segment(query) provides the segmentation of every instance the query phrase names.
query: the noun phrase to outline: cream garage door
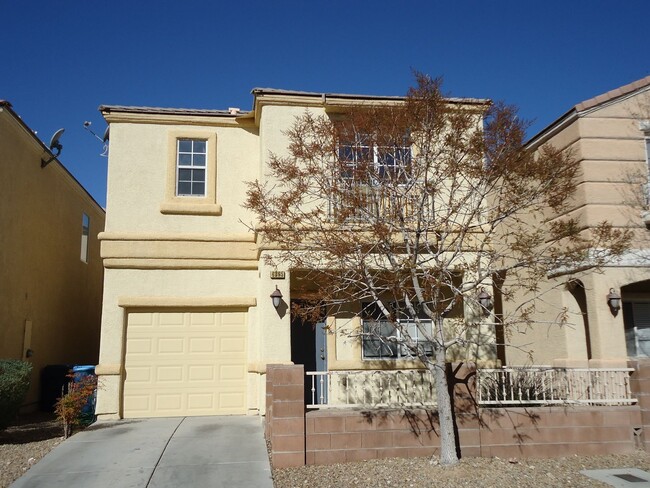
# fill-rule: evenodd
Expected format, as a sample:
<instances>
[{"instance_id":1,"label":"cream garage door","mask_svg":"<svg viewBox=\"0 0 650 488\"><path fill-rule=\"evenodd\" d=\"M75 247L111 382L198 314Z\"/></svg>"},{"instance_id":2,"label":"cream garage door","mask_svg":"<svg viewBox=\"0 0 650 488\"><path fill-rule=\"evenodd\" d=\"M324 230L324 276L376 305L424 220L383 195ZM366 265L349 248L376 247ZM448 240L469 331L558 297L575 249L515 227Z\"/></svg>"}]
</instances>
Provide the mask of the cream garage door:
<instances>
[{"instance_id":1,"label":"cream garage door","mask_svg":"<svg viewBox=\"0 0 650 488\"><path fill-rule=\"evenodd\" d=\"M147 312L128 314L125 366L126 374L124 389L124 418L231 414L246 414L246 384L247 328L245 312Z\"/></svg>"}]
</instances>

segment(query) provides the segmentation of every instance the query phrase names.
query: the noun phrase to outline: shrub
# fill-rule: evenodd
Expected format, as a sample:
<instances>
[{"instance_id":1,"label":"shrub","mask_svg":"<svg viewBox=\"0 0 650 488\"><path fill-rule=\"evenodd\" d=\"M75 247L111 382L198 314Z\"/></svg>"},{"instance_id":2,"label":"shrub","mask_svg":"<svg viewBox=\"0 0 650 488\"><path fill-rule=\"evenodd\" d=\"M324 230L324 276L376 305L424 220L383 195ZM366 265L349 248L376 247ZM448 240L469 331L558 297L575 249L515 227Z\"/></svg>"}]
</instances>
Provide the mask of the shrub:
<instances>
[{"instance_id":1,"label":"shrub","mask_svg":"<svg viewBox=\"0 0 650 488\"><path fill-rule=\"evenodd\" d=\"M63 425L64 437L67 438L72 434L73 427L78 427L90 424L94 421L94 414L87 412L87 407L94 397L97 386L97 377L93 375L86 375L79 377L75 380L75 375L72 373L67 376L71 379L68 387L68 391L58 399L55 405L55 413Z\"/></svg>"},{"instance_id":2,"label":"shrub","mask_svg":"<svg viewBox=\"0 0 650 488\"><path fill-rule=\"evenodd\" d=\"M0 359L0 429L5 429L16 416L20 407L24 401L29 388L32 365L26 361L11 359Z\"/></svg>"}]
</instances>

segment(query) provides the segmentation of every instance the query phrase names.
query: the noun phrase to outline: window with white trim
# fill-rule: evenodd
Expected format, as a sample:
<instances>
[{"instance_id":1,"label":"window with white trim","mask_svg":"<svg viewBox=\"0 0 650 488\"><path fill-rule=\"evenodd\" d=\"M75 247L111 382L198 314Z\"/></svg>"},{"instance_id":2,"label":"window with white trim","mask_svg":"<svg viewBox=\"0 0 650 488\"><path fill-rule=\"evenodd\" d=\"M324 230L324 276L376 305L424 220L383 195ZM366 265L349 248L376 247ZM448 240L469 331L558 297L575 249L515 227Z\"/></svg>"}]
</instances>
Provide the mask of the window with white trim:
<instances>
[{"instance_id":1,"label":"window with white trim","mask_svg":"<svg viewBox=\"0 0 650 488\"><path fill-rule=\"evenodd\" d=\"M417 356L416 351L412 350L403 343L402 331L406 332L417 349L429 356L433 356L433 346L420 331L415 319L407 317L403 312L397 314L398 318L393 322L385 319L376 304L365 304L362 319L362 351L363 359L412 359ZM428 336L432 337L432 321L428 318L419 318L420 325ZM394 323L400 324L398 328Z\"/></svg>"},{"instance_id":2,"label":"window with white trim","mask_svg":"<svg viewBox=\"0 0 650 488\"><path fill-rule=\"evenodd\" d=\"M349 142L339 143L338 154L342 166L341 177L344 181L353 181L359 184L376 185L383 181L396 178L404 179L411 163L411 147L406 142L392 145L379 145L375 143L371 135L355 134Z\"/></svg>"},{"instance_id":3,"label":"window with white trim","mask_svg":"<svg viewBox=\"0 0 650 488\"><path fill-rule=\"evenodd\" d=\"M207 156L207 141L198 139L177 139L177 146L176 169L176 195L181 196L204 197L206 193L207 170L206 166Z\"/></svg>"}]
</instances>

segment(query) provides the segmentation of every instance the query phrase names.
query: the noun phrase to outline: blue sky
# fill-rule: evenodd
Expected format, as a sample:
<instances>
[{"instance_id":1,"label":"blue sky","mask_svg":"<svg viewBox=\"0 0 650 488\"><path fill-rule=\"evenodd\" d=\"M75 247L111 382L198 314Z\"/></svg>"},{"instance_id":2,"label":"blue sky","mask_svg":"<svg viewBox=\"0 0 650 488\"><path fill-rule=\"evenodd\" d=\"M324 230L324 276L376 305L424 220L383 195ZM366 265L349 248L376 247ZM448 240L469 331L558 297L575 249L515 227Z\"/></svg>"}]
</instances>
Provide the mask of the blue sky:
<instances>
[{"instance_id":1,"label":"blue sky","mask_svg":"<svg viewBox=\"0 0 650 488\"><path fill-rule=\"evenodd\" d=\"M100 156L103 145L82 128L87 119L101 136L106 126L96 108L101 104L112 104L223 109L234 106L250 110L253 86L324 92L403 95L413 80L411 68L445 79L445 90L452 96L489 98L519 105L522 117L533 120L531 136L579 102L650 74L647 50L649 0L480 1L460 0L289 1L111 0L0 0L0 99L6 99L46 144L57 129L64 127L62 162L101 204L105 205L107 159Z\"/></svg>"}]
</instances>

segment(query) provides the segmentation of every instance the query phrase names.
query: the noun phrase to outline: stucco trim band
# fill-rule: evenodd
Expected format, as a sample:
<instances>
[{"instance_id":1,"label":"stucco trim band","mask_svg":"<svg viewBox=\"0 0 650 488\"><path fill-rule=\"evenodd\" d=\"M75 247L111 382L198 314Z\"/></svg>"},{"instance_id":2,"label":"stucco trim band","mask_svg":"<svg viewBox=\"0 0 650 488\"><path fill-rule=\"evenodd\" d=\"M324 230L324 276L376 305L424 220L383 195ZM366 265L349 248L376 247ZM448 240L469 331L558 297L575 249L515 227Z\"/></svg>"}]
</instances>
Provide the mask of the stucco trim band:
<instances>
[{"instance_id":1,"label":"stucco trim band","mask_svg":"<svg viewBox=\"0 0 650 488\"><path fill-rule=\"evenodd\" d=\"M256 237L254 233L210 234L172 233L167 233L163 232L157 233L114 232L100 232L97 238L101 240L128 241L194 241L217 242L256 242Z\"/></svg>"},{"instance_id":2,"label":"stucco trim band","mask_svg":"<svg viewBox=\"0 0 650 488\"><path fill-rule=\"evenodd\" d=\"M98 364L95 368L95 373L98 375L121 375L123 370L122 365L118 364Z\"/></svg>"},{"instance_id":3,"label":"stucco trim band","mask_svg":"<svg viewBox=\"0 0 650 488\"><path fill-rule=\"evenodd\" d=\"M257 260L257 248L251 243L188 241L113 241L103 240L101 248L101 257L106 258L179 259L194 259Z\"/></svg>"},{"instance_id":4,"label":"stucco trim band","mask_svg":"<svg viewBox=\"0 0 650 488\"><path fill-rule=\"evenodd\" d=\"M122 296L118 298L118 306L124 308L190 308L194 309L203 308L232 308L245 309L256 306L256 297L187 297L169 296L165 297L155 296Z\"/></svg>"},{"instance_id":5,"label":"stucco trim band","mask_svg":"<svg viewBox=\"0 0 650 488\"><path fill-rule=\"evenodd\" d=\"M258 261L246 260L197 259L170 259L122 258L105 258L103 262L105 268L110 269L226 269L249 270L254 270L258 269Z\"/></svg>"},{"instance_id":6,"label":"stucco trim band","mask_svg":"<svg viewBox=\"0 0 650 488\"><path fill-rule=\"evenodd\" d=\"M176 215L205 215L220 216L222 213L222 208L220 204L177 203L173 202L169 203L165 202L160 204L160 212L163 214Z\"/></svg>"}]
</instances>

